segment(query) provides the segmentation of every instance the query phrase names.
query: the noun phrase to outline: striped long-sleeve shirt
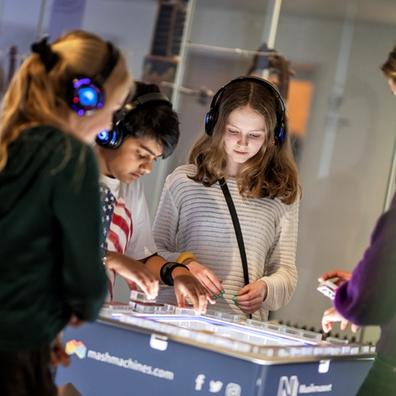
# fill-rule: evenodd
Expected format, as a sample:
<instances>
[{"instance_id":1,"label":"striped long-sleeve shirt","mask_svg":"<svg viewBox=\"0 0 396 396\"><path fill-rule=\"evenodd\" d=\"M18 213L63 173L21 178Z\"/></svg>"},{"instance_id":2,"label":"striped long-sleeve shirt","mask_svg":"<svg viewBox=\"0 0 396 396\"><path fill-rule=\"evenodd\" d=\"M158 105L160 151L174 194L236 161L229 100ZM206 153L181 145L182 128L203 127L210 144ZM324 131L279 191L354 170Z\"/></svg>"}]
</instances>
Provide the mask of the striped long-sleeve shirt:
<instances>
[{"instance_id":1,"label":"striped long-sleeve shirt","mask_svg":"<svg viewBox=\"0 0 396 396\"><path fill-rule=\"evenodd\" d=\"M183 165L175 170L166 180L154 223L154 236L158 249L158 253L169 261L174 261L182 251L192 251L199 262L212 270L222 282L225 290L224 298L220 299L210 308L242 315L242 311L232 303L232 299L244 285L243 271L239 250L231 217L221 189L218 183L208 187L193 181L187 176L195 174L195 165ZM259 199L244 198L240 195L235 179L229 178L227 182L239 219L244 240L249 272L250 283L262 278L268 286L268 293L260 311L255 313L254 318L264 320L268 319L268 311L279 309L289 301L296 287L297 277L295 258L297 240L299 200L288 206L278 199L258 198ZM162 301L173 302L174 294L172 289L163 285L159 296Z\"/></svg>"}]
</instances>

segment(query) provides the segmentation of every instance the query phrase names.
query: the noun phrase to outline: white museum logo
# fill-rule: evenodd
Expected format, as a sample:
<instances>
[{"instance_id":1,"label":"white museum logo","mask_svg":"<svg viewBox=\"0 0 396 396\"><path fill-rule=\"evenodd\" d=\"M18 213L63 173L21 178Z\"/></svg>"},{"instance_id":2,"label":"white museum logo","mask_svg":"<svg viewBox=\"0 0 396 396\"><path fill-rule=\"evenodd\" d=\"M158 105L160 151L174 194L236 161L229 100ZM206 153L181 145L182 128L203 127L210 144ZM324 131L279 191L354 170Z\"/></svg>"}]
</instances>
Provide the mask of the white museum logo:
<instances>
[{"instance_id":1,"label":"white museum logo","mask_svg":"<svg viewBox=\"0 0 396 396\"><path fill-rule=\"evenodd\" d=\"M300 384L298 377L294 375L289 377L285 376L280 377L278 389L277 396L298 396L299 394L303 394L331 392L332 390L332 384L322 385L318 385L312 384L308 385L304 384Z\"/></svg>"}]
</instances>

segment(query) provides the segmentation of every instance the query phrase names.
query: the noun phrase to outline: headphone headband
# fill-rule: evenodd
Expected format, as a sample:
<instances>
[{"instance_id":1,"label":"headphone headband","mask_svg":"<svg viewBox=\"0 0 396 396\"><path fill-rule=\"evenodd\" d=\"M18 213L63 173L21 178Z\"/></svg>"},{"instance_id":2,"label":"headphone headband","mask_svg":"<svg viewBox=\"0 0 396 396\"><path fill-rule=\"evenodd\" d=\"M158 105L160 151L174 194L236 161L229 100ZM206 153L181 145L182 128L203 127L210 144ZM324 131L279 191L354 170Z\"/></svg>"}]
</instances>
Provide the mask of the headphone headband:
<instances>
[{"instance_id":1,"label":"headphone headband","mask_svg":"<svg viewBox=\"0 0 396 396\"><path fill-rule=\"evenodd\" d=\"M94 80L98 83L102 85L103 85L108 78L112 72L118 61L120 56L120 52L119 51L111 42L107 41L106 43L107 45L107 49L108 55L107 55L105 64L102 70L93 77Z\"/></svg>"},{"instance_id":2,"label":"headphone headband","mask_svg":"<svg viewBox=\"0 0 396 396\"><path fill-rule=\"evenodd\" d=\"M266 80L257 77L249 76L241 76L230 81L218 90L211 100L210 109L206 114L205 119L205 130L208 135L212 136L218 117L219 109L223 95L229 86L239 82L252 82L260 85L268 90L276 99L277 104L276 117L277 122L274 133L275 140L276 144L281 145L286 139L287 132L286 117L286 107L284 101L276 87Z\"/></svg>"},{"instance_id":3,"label":"headphone headband","mask_svg":"<svg viewBox=\"0 0 396 396\"><path fill-rule=\"evenodd\" d=\"M159 92L153 92L147 93L134 98L130 102L130 97L128 96L124 105L121 109L116 112L115 119L117 124L121 120L130 112L134 110L138 107L150 102L161 102L172 107L172 103L170 101L167 96Z\"/></svg>"},{"instance_id":4,"label":"headphone headband","mask_svg":"<svg viewBox=\"0 0 396 396\"><path fill-rule=\"evenodd\" d=\"M248 76L240 76L230 81L218 90L212 99L211 103L210 108L212 108L218 104L216 102L220 100L223 94L227 87L235 83L240 82L248 81L259 84L270 90L278 100L281 107L281 111L285 113L286 109L285 103L278 90L273 84L266 80L262 79L258 77Z\"/></svg>"},{"instance_id":5,"label":"headphone headband","mask_svg":"<svg viewBox=\"0 0 396 396\"><path fill-rule=\"evenodd\" d=\"M163 102L168 105L172 107L172 105L167 96L159 92L150 92L152 93L147 93L137 97L133 99L132 103L128 103L124 106L129 108L127 109L130 111L134 109L139 106L143 105L149 102Z\"/></svg>"},{"instance_id":6,"label":"headphone headband","mask_svg":"<svg viewBox=\"0 0 396 396\"><path fill-rule=\"evenodd\" d=\"M112 129L110 131L104 130L99 133L96 138L96 143L101 146L106 148L115 149L121 145L124 139L128 134L126 128L122 126L122 121L129 113L134 111L141 106L154 102L161 102L171 107L172 107L172 104L168 98L163 94L159 92L151 92L149 93L143 94L135 98L130 102L128 96L127 102L115 115Z\"/></svg>"}]
</instances>

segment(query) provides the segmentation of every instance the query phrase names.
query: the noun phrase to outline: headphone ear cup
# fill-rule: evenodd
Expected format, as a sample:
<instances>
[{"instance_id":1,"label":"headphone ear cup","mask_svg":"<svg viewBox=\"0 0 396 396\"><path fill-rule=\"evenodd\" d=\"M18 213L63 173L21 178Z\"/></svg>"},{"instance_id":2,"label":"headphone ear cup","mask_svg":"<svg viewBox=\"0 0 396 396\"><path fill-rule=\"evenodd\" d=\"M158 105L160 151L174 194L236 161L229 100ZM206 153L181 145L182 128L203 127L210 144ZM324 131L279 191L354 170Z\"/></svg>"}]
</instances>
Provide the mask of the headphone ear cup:
<instances>
[{"instance_id":1,"label":"headphone ear cup","mask_svg":"<svg viewBox=\"0 0 396 396\"><path fill-rule=\"evenodd\" d=\"M213 134L214 127L216 123L217 119L217 113L213 110L215 109L212 109L206 113L205 118L205 131L207 135L212 136Z\"/></svg>"},{"instance_id":2,"label":"headphone ear cup","mask_svg":"<svg viewBox=\"0 0 396 396\"><path fill-rule=\"evenodd\" d=\"M122 144L123 140L123 135L122 130L120 130L116 125L110 130L104 130L98 133L95 139L96 143L100 146L109 149L116 149Z\"/></svg>"},{"instance_id":3,"label":"headphone ear cup","mask_svg":"<svg viewBox=\"0 0 396 396\"><path fill-rule=\"evenodd\" d=\"M279 126L276 127L274 135L275 137L276 144L280 146L285 142L287 135L287 127L285 122L281 122Z\"/></svg>"},{"instance_id":4,"label":"headphone ear cup","mask_svg":"<svg viewBox=\"0 0 396 396\"><path fill-rule=\"evenodd\" d=\"M88 114L94 110L102 108L104 104L105 98L104 92L101 86L93 81L91 78L85 77L79 77L73 79L69 92L69 103L72 110L76 112L78 116L83 116Z\"/></svg>"}]
</instances>

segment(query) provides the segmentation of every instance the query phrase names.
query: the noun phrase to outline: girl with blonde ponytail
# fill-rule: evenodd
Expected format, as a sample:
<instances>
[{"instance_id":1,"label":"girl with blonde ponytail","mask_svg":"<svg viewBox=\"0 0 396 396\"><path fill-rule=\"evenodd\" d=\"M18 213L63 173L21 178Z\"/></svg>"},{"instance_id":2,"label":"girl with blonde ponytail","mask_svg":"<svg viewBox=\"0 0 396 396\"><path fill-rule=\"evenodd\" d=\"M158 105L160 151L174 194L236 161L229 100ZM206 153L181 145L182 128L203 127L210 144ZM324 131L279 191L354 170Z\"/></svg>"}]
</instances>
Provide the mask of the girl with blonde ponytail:
<instances>
[{"instance_id":1,"label":"girl with blonde ponytail","mask_svg":"<svg viewBox=\"0 0 396 396\"><path fill-rule=\"evenodd\" d=\"M98 172L94 154L89 145L98 131L111 125L113 112L121 106L130 88L131 80L124 58L114 46L95 35L81 31L74 31L64 35L50 45L46 39L32 45L32 54L28 56L14 76L3 99L0 121L0 271L0 395L57 395L49 370L50 348L57 334L68 324L95 319L106 294L106 279L99 250L101 230Z\"/></svg>"}]
</instances>

